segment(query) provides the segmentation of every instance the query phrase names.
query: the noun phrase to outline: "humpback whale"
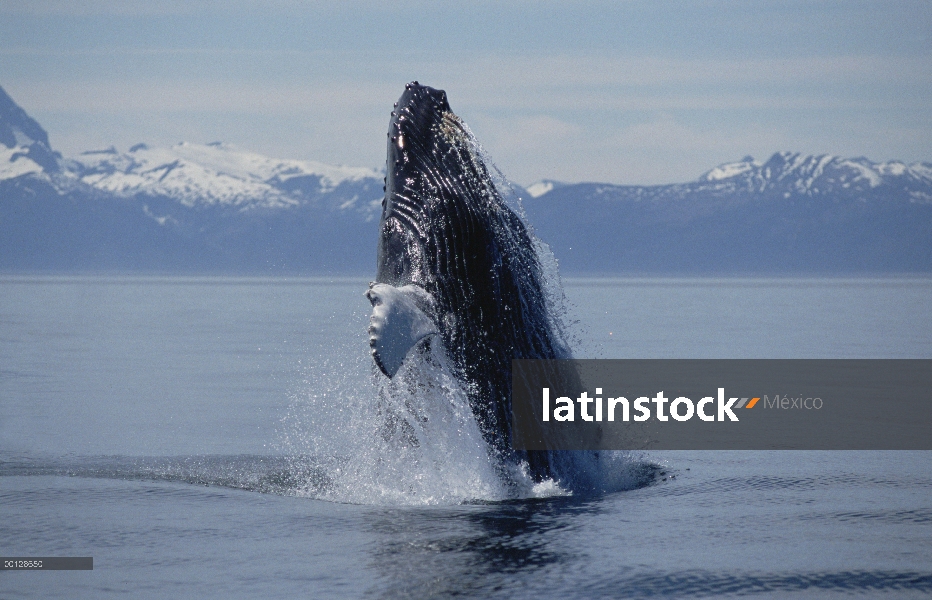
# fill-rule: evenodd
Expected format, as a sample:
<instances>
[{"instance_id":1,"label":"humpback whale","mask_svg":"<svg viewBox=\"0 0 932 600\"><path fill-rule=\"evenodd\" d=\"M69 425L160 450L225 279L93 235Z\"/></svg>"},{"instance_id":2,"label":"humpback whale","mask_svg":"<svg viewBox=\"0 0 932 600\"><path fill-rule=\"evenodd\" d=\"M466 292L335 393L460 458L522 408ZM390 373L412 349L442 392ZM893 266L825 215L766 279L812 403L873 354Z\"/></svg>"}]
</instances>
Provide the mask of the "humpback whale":
<instances>
[{"instance_id":1,"label":"humpback whale","mask_svg":"<svg viewBox=\"0 0 932 600\"><path fill-rule=\"evenodd\" d=\"M477 143L462 120L452 112L445 92L415 83L408 83L392 113L388 132L386 175L377 253L377 273L366 294L373 306L369 329L371 352L380 371L392 378L416 348L439 342L453 364L485 441L497 461L524 460L534 480L556 477L552 453L540 451L516 452L511 447L511 359L557 359L570 357L569 346L548 310L541 263L529 232L519 215L506 204L479 152Z\"/></svg>"}]
</instances>

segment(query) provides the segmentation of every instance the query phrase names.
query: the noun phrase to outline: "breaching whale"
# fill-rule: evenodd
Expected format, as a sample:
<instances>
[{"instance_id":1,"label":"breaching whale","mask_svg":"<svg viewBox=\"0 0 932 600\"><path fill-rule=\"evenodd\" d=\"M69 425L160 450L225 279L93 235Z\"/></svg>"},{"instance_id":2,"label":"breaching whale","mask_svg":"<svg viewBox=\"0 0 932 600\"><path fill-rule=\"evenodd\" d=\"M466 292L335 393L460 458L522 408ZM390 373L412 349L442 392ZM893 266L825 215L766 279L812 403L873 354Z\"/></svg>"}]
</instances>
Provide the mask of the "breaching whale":
<instances>
[{"instance_id":1,"label":"breaching whale","mask_svg":"<svg viewBox=\"0 0 932 600\"><path fill-rule=\"evenodd\" d=\"M550 452L536 451L516 453L511 447L511 359L554 359L570 357L569 347L548 311L541 263L529 232L519 216L504 202L465 124L451 110L445 92L415 83L407 84L391 116L387 144L386 178L377 252L377 275L366 294L373 306L369 329L371 351L378 368L391 378L415 349L437 339L451 358L481 432L496 460L525 459L531 476L538 481L555 475Z\"/></svg>"}]
</instances>

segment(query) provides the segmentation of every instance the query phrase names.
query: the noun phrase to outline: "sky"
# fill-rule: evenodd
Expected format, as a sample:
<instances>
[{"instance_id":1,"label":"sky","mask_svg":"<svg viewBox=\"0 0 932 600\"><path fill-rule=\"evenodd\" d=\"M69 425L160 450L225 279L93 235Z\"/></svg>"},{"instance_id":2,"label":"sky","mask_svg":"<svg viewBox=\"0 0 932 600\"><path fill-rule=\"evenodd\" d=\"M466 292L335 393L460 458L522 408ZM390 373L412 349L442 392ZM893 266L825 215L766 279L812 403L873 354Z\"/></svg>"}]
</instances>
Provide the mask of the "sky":
<instances>
[{"instance_id":1,"label":"sky","mask_svg":"<svg viewBox=\"0 0 932 600\"><path fill-rule=\"evenodd\" d=\"M52 146L67 156L113 145L123 152L139 141L158 146L221 141L271 156L382 169L385 158L385 137L392 105L410 80L446 90L452 109L465 120L505 176L524 185L543 179L643 185L691 181L716 165L752 156L763 161L776 151L932 162L932 1L743 0L442 2L247 0L204 1L0 0L0 85L49 132Z\"/></svg>"}]
</instances>

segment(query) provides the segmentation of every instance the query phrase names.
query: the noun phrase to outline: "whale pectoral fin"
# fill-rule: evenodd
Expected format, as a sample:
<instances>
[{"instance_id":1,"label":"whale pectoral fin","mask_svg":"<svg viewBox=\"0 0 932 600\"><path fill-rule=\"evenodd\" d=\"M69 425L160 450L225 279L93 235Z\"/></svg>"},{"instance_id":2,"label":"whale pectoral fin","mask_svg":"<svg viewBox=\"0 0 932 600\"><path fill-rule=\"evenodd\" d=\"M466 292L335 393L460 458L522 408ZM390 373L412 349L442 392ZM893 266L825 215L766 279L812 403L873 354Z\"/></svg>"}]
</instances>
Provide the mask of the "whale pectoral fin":
<instances>
[{"instance_id":1,"label":"whale pectoral fin","mask_svg":"<svg viewBox=\"0 0 932 600\"><path fill-rule=\"evenodd\" d=\"M422 300L427 294L421 289L411 285L398 288L387 284L371 283L370 288L365 294L372 304L373 309L368 330L371 351L376 364L384 374L391 378L397 373L409 352L420 340L429 335L439 333L432 318L419 307L414 298L420 296Z\"/></svg>"}]
</instances>

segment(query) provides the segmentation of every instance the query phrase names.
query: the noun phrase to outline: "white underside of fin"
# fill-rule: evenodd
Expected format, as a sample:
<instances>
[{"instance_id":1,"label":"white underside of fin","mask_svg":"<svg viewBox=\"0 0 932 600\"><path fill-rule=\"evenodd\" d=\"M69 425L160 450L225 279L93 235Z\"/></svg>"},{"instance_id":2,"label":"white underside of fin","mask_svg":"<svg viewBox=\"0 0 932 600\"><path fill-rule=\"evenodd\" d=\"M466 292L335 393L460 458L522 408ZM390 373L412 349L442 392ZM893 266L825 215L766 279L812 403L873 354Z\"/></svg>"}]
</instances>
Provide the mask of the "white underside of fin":
<instances>
[{"instance_id":1,"label":"white underside of fin","mask_svg":"<svg viewBox=\"0 0 932 600\"><path fill-rule=\"evenodd\" d=\"M413 285L399 287L378 283L372 283L365 295L373 305L373 309L368 330L370 336L369 340L375 362L385 375L391 378L397 373L411 349L426 336L439 333L433 319L420 308L414 299L420 300L422 304L428 306L432 303L429 295L420 287Z\"/></svg>"}]
</instances>

